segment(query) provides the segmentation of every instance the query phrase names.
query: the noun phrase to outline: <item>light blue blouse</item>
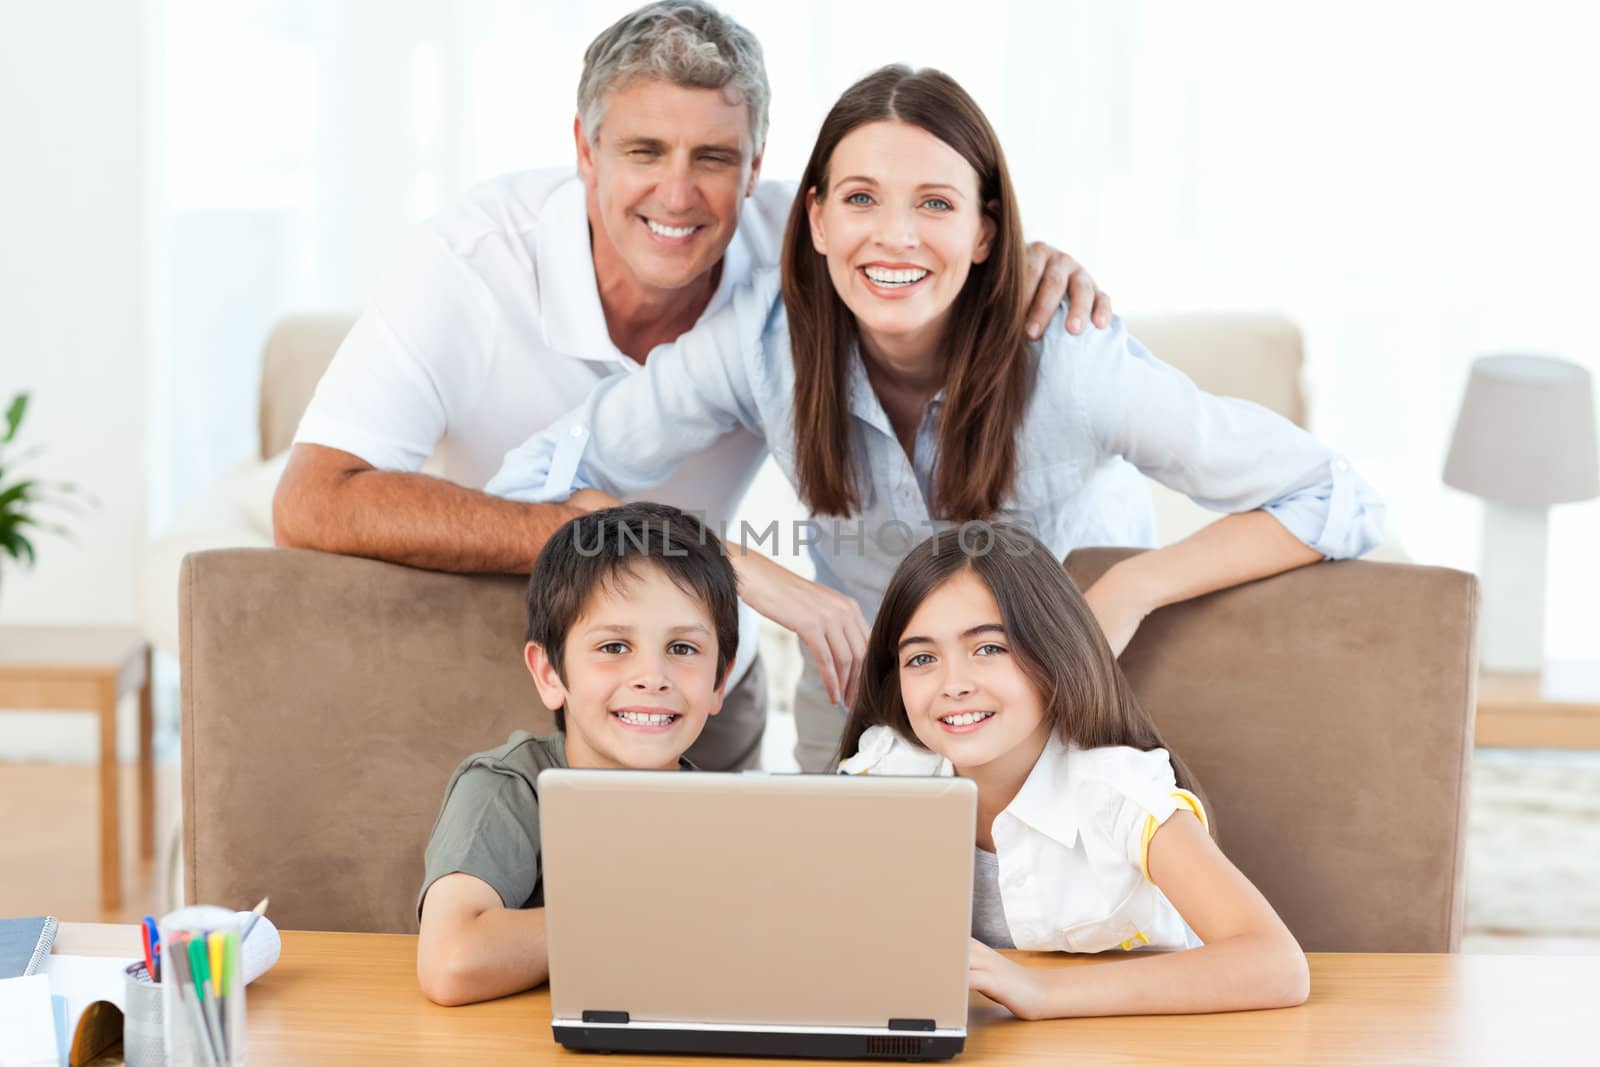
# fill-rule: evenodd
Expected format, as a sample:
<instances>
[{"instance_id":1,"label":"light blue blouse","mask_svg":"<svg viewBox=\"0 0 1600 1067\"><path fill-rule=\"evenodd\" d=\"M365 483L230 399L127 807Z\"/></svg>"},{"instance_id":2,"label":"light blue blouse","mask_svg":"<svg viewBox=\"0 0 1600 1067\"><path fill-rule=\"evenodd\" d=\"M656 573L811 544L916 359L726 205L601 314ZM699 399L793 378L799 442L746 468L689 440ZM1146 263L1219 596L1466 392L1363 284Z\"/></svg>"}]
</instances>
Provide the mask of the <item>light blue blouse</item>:
<instances>
[{"instance_id":1,"label":"light blue blouse","mask_svg":"<svg viewBox=\"0 0 1600 1067\"><path fill-rule=\"evenodd\" d=\"M1266 509L1303 543L1330 558L1358 557L1380 541L1384 505L1348 463L1293 423L1251 402L1205 394L1180 372L1156 359L1115 318L1109 327L1068 335L1058 313L1034 348L1037 373L1019 433L1016 481L997 518L1025 524L1061 559L1075 548L1096 545L1151 546L1155 537L1150 497L1134 468L1219 513ZM739 426L764 437L777 464L794 483L796 460L792 400L795 374L777 270L760 271L723 309L668 346L658 347L638 371L601 380L582 405L508 453L486 491L525 503L559 501L585 486L633 498L666 479L677 463ZM932 398L908 459L856 355L847 388L862 513L850 518L816 517L798 531L776 528L780 548L808 540L819 582L855 598L870 622L894 570L911 547L945 524L932 520L928 503L938 451L937 430L944 392ZM764 518L746 530L715 531L726 537L773 546Z\"/></svg>"}]
</instances>

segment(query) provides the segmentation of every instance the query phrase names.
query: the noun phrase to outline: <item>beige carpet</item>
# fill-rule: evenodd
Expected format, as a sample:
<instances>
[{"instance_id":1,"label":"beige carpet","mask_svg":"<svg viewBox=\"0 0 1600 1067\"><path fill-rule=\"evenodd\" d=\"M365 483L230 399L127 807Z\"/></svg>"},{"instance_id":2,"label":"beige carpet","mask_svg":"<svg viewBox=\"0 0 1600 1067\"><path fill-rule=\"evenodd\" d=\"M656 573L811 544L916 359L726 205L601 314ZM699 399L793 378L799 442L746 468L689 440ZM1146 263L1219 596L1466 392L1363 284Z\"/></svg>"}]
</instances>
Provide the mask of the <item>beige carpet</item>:
<instances>
[{"instance_id":1,"label":"beige carpet","mask_svg":"<svg viewBox=\"0 0 1600 1067\"><path fill-rule=\"evenodd\" d=\"M1467 860L1467 932L1512 932L1551 935L1600 936L1600 752L1549 752L1533 750L1479 750L1473 764Z\"/></svg>"}]
</instances>

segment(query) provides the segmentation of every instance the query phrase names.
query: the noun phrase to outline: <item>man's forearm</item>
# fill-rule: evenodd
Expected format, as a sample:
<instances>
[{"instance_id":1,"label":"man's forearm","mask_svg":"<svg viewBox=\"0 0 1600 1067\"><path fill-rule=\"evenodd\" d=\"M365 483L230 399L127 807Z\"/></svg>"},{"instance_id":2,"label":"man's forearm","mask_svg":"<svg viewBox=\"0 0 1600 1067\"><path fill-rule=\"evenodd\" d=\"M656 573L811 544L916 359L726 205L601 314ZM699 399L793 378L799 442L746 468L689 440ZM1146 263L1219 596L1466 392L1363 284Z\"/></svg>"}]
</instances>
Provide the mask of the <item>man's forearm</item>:
<instances>
[{"instance_id":1,"label":"man's forearm","mask_svg":"<svg viewBox=\"0 0 1600 1067\"><path fill-rule=\"evenodd\" d=\"M469 573L527 573L547 537L579 511L564 504L523 504L498 498L426 475L369 469L308 478L296 477L292 461L274 499L275 538L278 544L367 557L428 569Z\"/></svg>"}]
</instances>

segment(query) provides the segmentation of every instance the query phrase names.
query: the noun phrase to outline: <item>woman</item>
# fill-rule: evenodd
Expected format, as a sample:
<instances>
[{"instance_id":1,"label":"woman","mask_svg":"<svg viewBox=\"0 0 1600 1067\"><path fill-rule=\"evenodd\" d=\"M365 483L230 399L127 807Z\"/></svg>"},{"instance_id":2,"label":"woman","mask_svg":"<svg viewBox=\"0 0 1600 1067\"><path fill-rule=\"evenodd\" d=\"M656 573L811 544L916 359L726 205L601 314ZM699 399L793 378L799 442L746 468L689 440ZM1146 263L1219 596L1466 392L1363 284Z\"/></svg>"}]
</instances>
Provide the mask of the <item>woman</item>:
<instances>
[{"instance_id":1,"label":"woman","mask_svg":"<svg viewBox=\"0 0 1600 1067\"><path fill-rule=\"evenodd\" d=\"M649 360L640 372L603 381L582 407L511 453L487 491L526 501L561 500L578 488L637 494L664 479L676 463L739 424L761 435L817 521L810 547L818 583L808 583L757 553L732 546L743 600L798 635L811 653L795 704L802 769L826 770L844 721L838 702L853 699L870 619L896 565L933 526L1000 517L1029 526L1060 559L1079 545L1152 543L1149 502L1132 466L1227 516L1183 542L1131 558L1108 571L1085 595L1119 654L1147 613L1161 606L1330 557L1357 556L1377 544L1382 504L1346 463L1288 421L1247 402L1211 397L1142 348L1118 323L1074 337L1055 327L1031 343L1024 333L1023 248L1018 209L999 143L977 104L946 74L896 66L880 69L849 88L824 120L787 226L781 278L760 274L724 311Z\"/></svg>"}]
</instances>

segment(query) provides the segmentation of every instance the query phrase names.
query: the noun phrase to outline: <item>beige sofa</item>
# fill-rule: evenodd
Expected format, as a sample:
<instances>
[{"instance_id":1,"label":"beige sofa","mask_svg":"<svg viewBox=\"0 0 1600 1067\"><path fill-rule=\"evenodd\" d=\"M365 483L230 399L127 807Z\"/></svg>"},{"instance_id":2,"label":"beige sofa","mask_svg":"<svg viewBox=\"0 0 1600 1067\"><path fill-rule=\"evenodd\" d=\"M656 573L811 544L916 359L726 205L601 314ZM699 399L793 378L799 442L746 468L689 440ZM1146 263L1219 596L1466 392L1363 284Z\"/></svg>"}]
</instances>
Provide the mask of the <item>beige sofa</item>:
<instances>
[{"instance_id":1,"label":"beige sofa","mask_svg":"<svg viewBox=\"0 0 1600 1067\"><path fill-rule=\"evenodd\" d=\"M449 771L464 754L499 742L513 729L547 730L551 724L520 662L523 580L515 577L463 577L308 551L258 549L203 552L186 558L181 580L186 899L239 906L271 893L274 917L286 928L413 931L423 850ZM1329 951L1447 951L1457 947L1461 926L1465 798L1470 754L1476 584L1470 574L1408 565L1355 562L1312 567L1164 610L1149 618L1122 660L1136 690L1207 789L1223 847L1278 908L1307 949ZM1086 550L1072 555L1068 567L1084 585L1127 550Z\"/></svg>"},{"instance_id":2,"label":"beige sofa","mask_svg":"<svg viewBox=\"0 0 1600 1067\"><path fill-rule=\"evenodd\" d=\"M463 754L499 742L512 728L545 729L551 724L520 664L522 579L443 575L367 560L266 548L199 551L183 560L181 575L147 577L153 610L166 601L182 658L186 899L244 906L270 892L280 926L340 930L413 930L424 843L448 773ZM1150 619L1123 659L1138 692L1207 787L1225 849L1271 898L1310 950L1446 951L1457 947L1461 923L1466 767L1470 753L1476 587L1470 575L1441 569L1361 562L1319 566L1168 609ZM1303 422L1299 335L1281 318L1209 318L1133 321L1135 333L1211 391L1250 397ZM286 321L266 347L261 403L262 455L280 455L348 319ZM259 531L247 544L270 545L269 501L275 470L264 461L233 493ZM1158 502L1163 540L1176 538L1212 516ZM166 540L162 565L208 545L202 522ZM1093 579L1119 552L1075 552L1068 566L1083 584Z\"/></svg>"}]
</instances>

